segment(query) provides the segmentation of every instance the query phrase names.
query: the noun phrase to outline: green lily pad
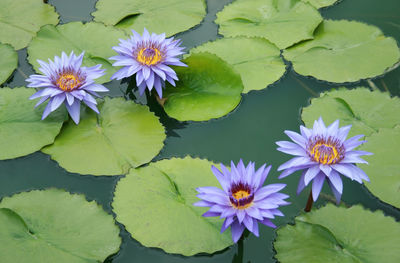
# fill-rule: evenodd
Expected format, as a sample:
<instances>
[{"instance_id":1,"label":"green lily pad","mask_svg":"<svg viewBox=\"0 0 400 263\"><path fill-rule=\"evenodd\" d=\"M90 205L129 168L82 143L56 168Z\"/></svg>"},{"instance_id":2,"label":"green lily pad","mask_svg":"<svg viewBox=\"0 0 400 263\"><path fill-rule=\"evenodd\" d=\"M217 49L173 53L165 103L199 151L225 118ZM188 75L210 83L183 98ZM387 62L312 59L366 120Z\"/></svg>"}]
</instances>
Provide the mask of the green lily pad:
<instances>
[{"instance_id":1,"label":"green lily pad","mask_svg":"<svg viewBox=\"0 0 400 263\"><path fill-rule=\"evenodd\" d=\"M366 187L381 200L394 206L400 209L400 165L399 161L400 151L400 126L396 126L395 128L391 129L384 128L379 130L379 132L373 134L367 138L368 143L361 146L360 149L373 152L374 156L366 156L365 158L369 163L369 165L363 164L359 164L360 168L364 170L371 180L371 183L366 184ZM399 110L397 113L400 114Z\"/></svg>"},{"instance_id":2,"label":"green lily pad","mask_svg":"<svg viewBox=\"0 0 400 263\"><path fill-rule=\"evenodd\" d=\"M318 9L325 7L330 6L339 1L337 0L302 0L303 2L311 4L313 6Z\"/></svg>"},{"instance_id":3,"label":"green lily pad","mask_svg":"<svg viewBox=\"0 0 400 263\"><path fill-rule=\"evenodd\" d=\"M204 0L119 0L99 0L96 5L97 11L92 13L95 21L101 22L107 25L111 25L124 30L131 35L131 28L141 33L145 27L149 32L162 33L166 33L167 36L171 36L177 33L185 31L193 27L201 22L206 14L206 8Z\"/></svg>"},{"instance_id":4,"label":"green lily pad","mask_svg":"<svg viewBox=\"0 0 400 263\"><path fill-rule=\"evenodd\" d=\"M131 101L126 101L122 98L105 98L104 102L99 103L99 115L89 109L82 110L81 122L77 125L71 120L64 126L61 133L52 145L45 147L42 151L48 154L65 169L70 172L83 174L102 175L115 175L126 174L130 168L139 166L152 160L159 152L163 146L163 142L166 137L164 129L156 116L145 106L137 104Z\"/></svg>"},{"instance_id":5,"label":"green lily pad","mask_svg":"<svg viewBox=\"0 0 400 263\"><path fill-rule=\"evenodd\" d=\"M0 160L11 159L29 154L39 150L44 146L52 143L59 132L66 117L65 111L57 110L44 120L40 120L45 106L44 104L35 109L33 108L37 102L28 98L36 92L34 88L25 88L21 87L12 89L8 88L0 88L0 150Z\"/></svg>"},{"instance_id":6,"label":"green lily pad","mask_svg":"<svg viewBox=\"0 0 400 263\"><path fill-rule=\"evenodd\" d=\"M312 76L318 79L327 81L341 83L358 81L361 79L371 78L382 74L393 68L400 58L400 52L395 39L390 37L385 37L379 28L359 22L342 20L338 21L330 20L326 20L318 28L315 33L314 39L299 44L288 49L283 52L283 56L288 60L292 62L294 70L301 75Z\"/></svg>"},{"instance_id":7,"label":"green lily pad","mask_svg":"<svg viewBox=\"0 0 400 263\"><path fill-rule=\"evenodd\" d=\"M164 96L166 100L163 106L166 112L169 116L182 121L192 120L195 121L203 121L224 116L233 110L240 102L243 89L243 85L239 74L236 73L233 68L220 58L210 53L198 53L190 56L183 61L189 67L180 67L174 68L179 78L175 88L169 84L165 91Z\"/></svg>"},{"instance_id":8,"label":"green lily pad","mask_svg":"<svg viewBox=\"0 0 400 263\"><path fill-rule=\"evenodd\" d=\"M352 90L348 90L344 88L327 92L321 94L319 98L315 98L311 100L311 105L303 109L301 116L306 126L311 127L315 121L321 116L327 125L339 118L340 124L342 126L351 124L352 126L348 136L353 136L359 134L363 134L367 136L378 131L379 128L393 128L400 123L400 101L398 97L391 98L389 93L378 91L371 91L366 88L361 87Z\"/></svg>"},{"instance_id":9,"label":"green lily pad","mask_svg":"<svg viewBox=\"0 0 400 263\"><path fill-rule=\"evenodd\" d=\"M223 220L216 217L201 217L208 208L192 206L192 204L198 201L196 188L200 186L219 186L219 183L211 171L211 162L204 160L187 157L183 159L174 158L153 163L146 167L137 169L132 169L128 175L120 180L117 184L112 205L118 221L124 225L133 238L137 240L143 245L149 247L158 247L169 253L177 253L189 256L202 252L211 253L221 250L233 244L229 229L221 234L220 231Z\"/></svg>"},{"instance_id":10,"label":"green lily pad","mask_svg":"<svg viewBox=\"0 0 400 263\"><path fill-rule=\"evenodd\" d=\"M37 263L49 262L66 263L90 263L103 262L109 255L117 252L121 243L119 231L112 216L108 214L94 201L88 202L83 195L71 194L63 190L55 189L50 190L25 192L4 198L0 204L0 253L2 262Z\"/></svg>"},{"instance_id":11,"label":"green lily pad","mask_svg":"<svg viewBox=\"0 0 400 263\"><path fill-rule=\"evenodd\" d=\"M312 6L299 0L236 0L231 4L226 6L221 12L217 13L217 17L216 22L219 26L219 33L227 37L243 36L256 37L263 37L273 43L281 49L288 47L303 40L312 39L314 30L321 23L322 18L319 12Z\"/></svg>"},{"instance_id":12,"label":"green lily pad","mask_svg":"<svg viewBox=\"0 0 400 263\"><path fill-rule=\"evenodd\" d=\"M371 212L358 205L347 209L330 204L325 207L300 216L295 219L295 225L287 225L277 230L277 238L274 244L275 249L277 253L276 258L282 263L295 263L302 262L325 263L357 263L361 262L366 263L387 263L400 262L400 244L399 240L400 232L400 225L393 218L384 216L383 212L379 211Z\"/></svg>"},{"instance_id":13,"label":"green lily pad","mask_svg":"<svg viewBox=\"0 0 400 263\"><path fill-rule=\"evenodd\" d=\"M17 53L11 46L3 44L0 43L0 84L4 83L10 76L17 67L18 65L18 55Z\"/></svg>"},{"instance_id":14,"label":"green lily pad","mask_svg":"<svg viewBox=\"0 0 400 263\"><path fill-rule=\"evenodd\" d=\"M65 24L56 26L48 25L42 28L33 39L28 48L28 58L29 62L37 72L40 66L37 61L37 59L45 61L49 59L53 60L55 55L60 56L63 51L68 54L72 51L78 55L85 50L82 66L91 67L101 63L106 70L106 74L95 81L101 83L110 81L110 78L119 68L111 66L113 62L107 59L115 55L115 51L111 50L113 46L117 46L119 42L118 38L126 38L124 32L108 26L98 23L92 22L84 24L81 22L73 22Z\"/></svg>"},{"instance_id":15,"label":"green lily pad","mask_svg":"<svg viewBox=\"0 0 400 263\"><path fill-rule=\"evenodd\" d=\"M280 79L286 70L286 67L280 56L280 50L274 45L262 38L254 38L238 37L236 38L223 38L213 42L209 42L195 48L191 49L191 53L208 52L215 54L224 60L234 68L241 76L244 87L243 93L247 93L252 90L260 90L265 88L269 85Z\"/></svg>"},{"instance_id":16,"label":"green lily pad","mask_svg":"<svg viewBox=\"0 0 400 263\"><path fill-rule=\"evenodd\" d=\"M54 25L58 24L58 16L53 6L43 3L43 0L2 0L0 11L0 42L11 44L16 50L26 47L31 40L43 25L51 24Z\"/></svg>"}]
</instances>

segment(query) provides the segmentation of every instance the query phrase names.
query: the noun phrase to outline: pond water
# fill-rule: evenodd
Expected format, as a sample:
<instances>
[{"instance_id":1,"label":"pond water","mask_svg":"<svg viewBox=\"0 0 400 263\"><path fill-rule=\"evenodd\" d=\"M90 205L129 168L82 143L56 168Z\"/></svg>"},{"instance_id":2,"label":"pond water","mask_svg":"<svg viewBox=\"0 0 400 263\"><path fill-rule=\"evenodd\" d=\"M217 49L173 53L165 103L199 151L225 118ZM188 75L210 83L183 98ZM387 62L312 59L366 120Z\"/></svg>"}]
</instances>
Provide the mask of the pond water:
<instances>
[{"instance_id":1,"label":"pond water","mask_svg":"<svg viewBox=\"0 0 400 263\"><path fill-rule=\"evenodd\" d=\"M282 208L285 217L274 221L279 225L292 222L294 217L303 210L309 191L303 191L297 198L295 194L298 180L298 176L290 176L281 181L277 179L278 173L275 169L290 157L275 150L275 141L287 139L284 130L297 130L301 123L300 114L301 108L309 104L310 98L317 97L319 93L340 86L297 75L287 63L288 72L276 83L261 91L254 91L244 95L240 104L233 112L222 118L205 122L179 122L166 116L156 102L152 99L140 99L140 103L147 103L154 112L159 116L167 131L165 146L155 160L173 157L182 157L187 155L204 158L217 162L229 163L231 159L237 162L241 157L246 162L255 160L257 167L268 161L273 167L268 179L269 183L284 182L289 186L283 191L291 196L289 201L293 204ZM0 198L24 191L54 187L65 189L71 192L85 194L88 200L95 200L102 205L107 212L112 213L110 206L115 185L121 176L108 177L104 176L98 177L68 173L47 155L39 152L12 160L0 161ZM118 254L110 256L106 261L116 263L139 262L183 262L187 263L214 262L248 262L255 263L276 262L272 243L275 237L275 230L264 226L260 228L260 237L248 236L241 245L235 245L213 255L198 255L191 257L167 254L160 249L146 248L132 238L120 224L123 243ZM355 20L378 26L388 36L392 36L400 43L400 0L342 0L337 5L321 10L323 18ZM189 49L202 43L218 38L217 27L213 22L216 13L232 0L207 0L207 15L200 25L188 31L177 35ZM368 192L366 188L345 178L343 201L346 205L360 204L373 210L380 209L400 221L400 211L378 200ZM55 6L61 17L61 24L73 21L90 21L96 0L50 0L49 3ZM372 80L379 89L388 90L394 95L400 95L400 67L395 70ZM26 76L33 74L33 70L26 60L26 48L19 52L19 67L10 81L4 86L17 87L26 85L25 81ZM111 90L111 96L123 96L128 84L114 81L105 85ZM331 198L331 191L327 187L322 190L324 194L315 205L319 206ZM349 88L359 86L371 86L367 81L348 85ZM139 215L140 211L131 211Z\"/></svg>"}]
</instances>

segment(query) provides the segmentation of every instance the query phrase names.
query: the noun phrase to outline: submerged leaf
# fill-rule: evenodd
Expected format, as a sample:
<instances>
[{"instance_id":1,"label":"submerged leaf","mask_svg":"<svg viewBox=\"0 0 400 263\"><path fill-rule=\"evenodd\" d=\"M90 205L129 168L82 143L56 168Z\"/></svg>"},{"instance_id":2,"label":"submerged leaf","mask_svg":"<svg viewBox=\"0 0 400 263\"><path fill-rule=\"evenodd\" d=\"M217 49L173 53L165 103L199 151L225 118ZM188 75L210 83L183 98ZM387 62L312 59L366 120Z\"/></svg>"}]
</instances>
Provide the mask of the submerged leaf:
<instances>
[{"instance_id":1,"label":"submerged leaf","mask_svg":"<svg viewBox=\"0 0 400 263\"><path fill-rule=\"evenodd\" d=\"M340 83L357 81L361 79L371 78L382 74L388 71L398 63L400 58L400 52L395 39L384 36L380 29L374 26L364 24L359 22L342 20L338 21L330 20L325 20L316 30L314 39L303 42L288 49L283 52L283 56L288 60L292 62L294 70L298 73L305 76L312 76L318 79L327 81Z\"/></svg>"},{"instance_id":2,"label":"submerged leaf","mask_svg":"<svg viewBox=\"0 0 400 263\"><path fill-rule=\"evenodd\" d=\"M45 61L52 59L56 56L60 56L63 51L68 54L72 51L78 55L85 51L82 66L91 67L102 63L102 68L106 70L105 75L95 81L102 83L110 81L111 76L118 68L112 66L113 61L107 59L117 54L111 48L117 45L119 38L125 38L125 34L121 31L114 28L106 26L100 23L91 22L84 24L81 22L73 22L57 26L46 25L42 28L33 39L28 48L28 60L37 72L40 66L37 61L37 59Z\"/></svg>"},{"instance_id":3,"label":"submerged leaf","mask_svg":"<svg viewBox=\"0 0 400 263\"><path fill-rule=\"evenodd\" d=\"M313 123L321 116L327 125L339 118L341 125L352 125L352 129L350 130L349 137L359 134L363 134L367 136L378 131L379 128L393 128L400 123L400 100L396 97L391 98L389 94L381 91L370 91L369 89L360 87L352 90L348 90L344 88L327 92L321 94L319 98L315 98L311 100L311 105L303 109L301 116L307 127L312 127Z\"/></svg>"},{"instance_id":4,"label":"submerged leaf","mask_svg":"<svg viewBox=\"0 0 400 263\"><path fill-rule=\"evenodd\" d=\"M369 263L387 263L400 262L400 242L398 242L400 234L400 225L393 218L387 217L380 211L373 212L365 210L362 206L358 205L347 209L342 207L336 207L330 204L322 208L300 216L295 219L295 225L288 225L277 230L277 236L274 246L277 253L276 258L282 263L295 263L302 262L325 263L354 263L358 262Z\"/></svg>"},{"instance_id":5,"label":"submerged leaf","mask_svg":"<svg viewBox=\"0 0 400 263\"><path fill-rule=\"evenodd\" d=\"M241 99L241 93L243 90L243 85L240 76L224 61L212 54L208 53L198 53L190 56L183 61L189 67L180 67L174 68L179 78L175 88L169 84L165 91L164 99L166 98L164 109L169 116L182 121L192 120L197 121L203 121L224 116L233 110L239 103Z\"/></svg>"},{"instance_id":6,"label":"submerged leaf","mask_svg":"<svg viewBox=\"0 0 400 263\"><path fill-rule=\"evenodd\" d=\"M123 29L129 34L131 34L131 28L141 33L145 27L151 32L159 34L165 33L168 37L193 27L201 22L206 13L204 0L116 0L99 0L96 5L97 12L92 13L95 21L102 22L108 25L112 25L118 28Z\"/></svg>"},{"instance_id":7,"label":"submerged leaf","mask_svg":"<svg viewBox=\"0 0 400 263\"><path fill-rule=\"evenodd\" d=\"M11 46L3 44L0 43L0 84L4 83L10 76L17 67L18 65L18 55L17 53Z\"/></svg>"},{"instance_id":8,"label":"submerged leaf","mask_svg":"<svg viewBox=\"0 0 400 263\"><path fill-rule=\"evenodd\" d=\"M58 24L58 15L55 11L53 6L43 3L43 0L1 0L0 17L0 42L11 44L16 50L26 47L42 26L49 24L55 25Z\"/></svg>"},{"instance_id":9,"label":"submerged leaf","mask_svg":"<svg viewBox=\"0 0 400 263\"><path fill-rule=\"evenodd\" d=\"M314 30L321 22L322 18L318 11L310 5L299 0L236 0L231 4L226 6L221 12L217 13L217 17L216 22L219 26L219 33L227 37L243 36L256 37L263 37L276 45L281 49L288 47L303 40L312 39Z\"/></svg>"},{"instance_id":10,"label":"submerged leaf","mask_svg":"<svg viewBox=\"0 0 400 263\"><path fill-rule=\"evenodd\" d=\"M42 121L41 118L45 105L41 105L36 109L34 109L36 102L28 98L35 93L35 89L31 88L22 88L0 88L0 160L15 158L29 154L39 150L44 146L52 143L59 132L65 119L65 111L55 111L46 119Z\"/></svg>"},{"instance_id":11,"label":"submerged leaf","mask_svg":"<svg viewBox=\"0 0 400 263\"><path fill-rule=\"evenodd\" d=\"M365 159L370 165L362 164L360 166L370 178L371 182L365 185L369 190L381 200L394 206L400 209L400 164L399 160L400 152L400 126L390 129L385 128L379 130L379 132L367 137L367 143L360 147L360 150L370 151L375 154L372 156L366 156ZM396 114L400 114L399 110Z\"/></svg>"},{"instance_id":12,"label":"submerged leaf","mask_svg":"<svg viewBox=\"0 0 400 263\"><path fill-rule=\"evenodd\" d=\"M95 202L88 202L83 195L71 194L57 188L41 191L24 192L3 199L0 204L0 252L2 262L18 262L41 263L45 262L74 263L103 262L106 257L117 252L120 244L119 229L115 224L112 216L108 214Z\"/></svg>"},{"instance_id":13,"label":"submerged leaf","mask_svg":"<svg viewBox=\"0 0 400 263\"><path fill-rule=\"evenodd\" d=\"M219 218L203 217L201 216L208 208L192 206L198 201L196 188L200 186L219 186L218 182L211 170L212 163L208 161L187 157L183 159L174 158L153 163L146 167L137 169L132 169L128 175L120 180L117 184L112 205L118 221L125 225L128 232L143 245L149 247L158 247L169 253L177 253L189 256L202 252L211 253L221 250L233 244L229 229L221 235L220 231L223 220Z\"/></svg>"},{"instance_id":14,"label":"submerged leaf","mask_svg":"<svg viewBox=\"0 0 400 263\"><path fill-rule=\"evenodd\" d=\"M286 70L285 65L280 56L280 51L277 47L266 40L261 38L254 38L238 37L236 38L223 38L213 42L209 42L195 48L191 49L191 53L208 52L215 54L230 64L241 76L244 86L243 94L253 90L262 90L282 77Z\"/></svg>"},{"instance_id":15,"label":"submerged leaf","mask_svg":"<svg viewBox=\"0 0 400 263\"><path fill-rule=\"evenodd\" d=\"M105 98L104 102L99 104L99 108L100 114L98 115L90 109L86 109L82 114L81 122L77 125L71 120L63 127L62 131L53 144L43 149L43 152L48 154L64 168L69 171L82 174L103 175L117 175L127 173L130 168L138 166L148 162L157 155L163 146L163 142L166 137L164 129L156 116L145 106L133 103L132 101L126 101L122 98Z\"/></svg>"}]
</instances>

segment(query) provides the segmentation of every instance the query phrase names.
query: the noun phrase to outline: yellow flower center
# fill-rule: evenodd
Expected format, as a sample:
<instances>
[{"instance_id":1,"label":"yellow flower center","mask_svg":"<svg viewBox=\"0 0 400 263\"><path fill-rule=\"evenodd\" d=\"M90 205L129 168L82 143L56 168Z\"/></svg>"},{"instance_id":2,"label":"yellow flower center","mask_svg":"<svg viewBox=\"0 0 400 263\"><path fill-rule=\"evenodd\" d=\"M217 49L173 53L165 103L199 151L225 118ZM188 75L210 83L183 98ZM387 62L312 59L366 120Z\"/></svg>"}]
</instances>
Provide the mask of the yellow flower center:
<instances>
[{"instance_id":1,"label":"yellow flower center","mask_svg":"<svg viewBox=\"0 0 400 263\"><path fill-rule=\"evenodd\" d=\"M148 65L148 66L157 64L162 60L162 56L161 52L157 48L147 47L148 48L144 48L140 49L137 55L137 61L144 65Z\"/></svg>"},{"instance_id":2,"label":"yellow flower center","mask_svg":"<svg viewBox=\"0 0 400 263\"><path fill-rule=\"evenodd\" d=\"M62 73L64 74L60 74L60 75L56 82L57 86L64 91L71 91L79 87L81 83L81 82L77 76L71 73Z\"/></svg>"},{"instance_id":3,"label":"yellow flower center","mask_svg":"<svg viewBox=\"0 0 400 263\"><path fill-rule=\"evenodd\" d=\"M316 143L312 148L310 152L311 155L314 161L318 162L322 164L334 164L341 159L339 153L338 149L333 145L325 143Z\"/></svg>"},{"instance_id":4,"label":"yellow flower center","mask_svg":"<svg viewBox=\"0 0 400 263\"><path fill-rule=\"evenodd\" d=\"M231 191L230 201L233 207L237 209L245 209L251 206L253 202L254 198L254 194L252 194L252 191L248 184L238 183L240 184L236 184L232 185L230 192Z\"/></svg>"},{"instance_id":5,"label":"yellow flower center","mask_svg":"<svg viewBox=\"0 0 400 263\"><path fill-rule=\"evenodd\" d=\"M232 193L232 195L236 200L240 200L241 199L249 196L250 194L250 193L244 190L240 190L234 193Z\"/></svg>"}]
</instances>

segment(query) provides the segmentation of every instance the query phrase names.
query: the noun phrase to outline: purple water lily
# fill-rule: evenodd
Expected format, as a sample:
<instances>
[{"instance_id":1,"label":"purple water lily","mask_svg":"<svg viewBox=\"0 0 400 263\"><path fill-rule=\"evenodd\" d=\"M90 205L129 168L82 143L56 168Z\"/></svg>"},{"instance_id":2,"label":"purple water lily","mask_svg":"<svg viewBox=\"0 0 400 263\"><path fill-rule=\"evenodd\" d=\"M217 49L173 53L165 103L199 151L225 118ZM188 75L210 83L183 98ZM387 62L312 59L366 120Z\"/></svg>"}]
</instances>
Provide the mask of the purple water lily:
<instances>
[{"instance_id":1,"label":"purple water lily","mask_svg":"<svg viewBox=\"0 0 400 263\"><path fill-rule=\"evenodd\" d=\"M178 78L175 72L169 65L180 66L188 66L182 62L176 57L185 53L181 51L185 48L180 46L182 40L174 40L174 38L165 38L165 33L158 35L154 33L150 34L145 28L142 36L132 29L133 35L127 40L120 39L120 45L112 48L120 55L109 58L116 61L112 66L124 66L110 78L119 80L136 74L136 85L138 86L140 95L142 95L147 87L150 92L154 86L160 98L162 98L162 88L165 87L165 81L168 81L171 85L175 86L175 82Z\"/></svg>"},{"instance_id":2,"label":"purple water lily","mask_svg":"<svg viewBox=\"0 0 400 263\"><path fill-rule=\"evenodd\" d=\"M50 113L54 111L63 103L64 103L73 121L78 125L80 118L80 105L82 101L89 107L97 113L99 113L96 100L91 95L100 96L95 92L105 92L109 90L102 85L94 83L94 80L104 75L104 69L101 69L101 64L91 67L81 67L84 51L78 57L72 52L68 57L63 51L61 57L54 56L54 62L49 59L49 63L39 60L37 60L41 67L39 70L45 75L30 75L26 81L29 82L28 87L43 88L29 98L34 99L41 97L40 101L36 104L35 108L47 100L49 101L42 115L42 120L46 118Z\"/></svg>"},{"instance_id":3,"label":"purple water lily","mask_svg":"<svg viewBox=\"0 0 400 263\"><path fill-rule=\"evenodd\" d=\"M373 154L365 151L358 151L354 149L366 141L358 141L365 135L358 135L346 140L351 125L346 126L339 128L339 120L337 120L327 127L325 125L321 117L319 120L314 122L313 129L308 129L304 126L300 126L301 135L292 131L284 131L294 142L282 141L277 142L279 151L298 157L293 158L279 167L278 171L284 170L279 178L283 178L299 170L304 170L300 178L297 191L298 195L312 180L312 198L315 202L319 195L323 185L326 180L332 191L336 199L339 204L343 190L343 183L340 174L345 176L360 183L364 180L369 182L368 176L359 168L354 163L368 163L359 156Z\"/></svg>"},{"instance_id":4,"label":"purple water lily","mask_svg":"<svg viewBox=\"0 0 400 263\"><path fill-rule=\"evenodd\" d=\"M221 163L221 171L214 166L211 169L224 190L216 187L200 187L195 189L200 193L196 196L202 200L194 204L195 206L210 207L210 209L202 216L209 217L219 216L225 219L221 229L221 233L225 231L230 225L231 228L232 238L235 243L239 240L245 228L252 232L254 235L259 236L258 222L273 228L276 227L271 221L276 216L283 216L283 214L278 210L279 206L290 204L283 200L290 196L278 192L286 186L286 184L272 184L265 186L262 186L271 168L265 164L256 171L254 162L251 162L245 167L241 159L236 167L232 161L230 171Z\"/></svg>"}]
</instances>

